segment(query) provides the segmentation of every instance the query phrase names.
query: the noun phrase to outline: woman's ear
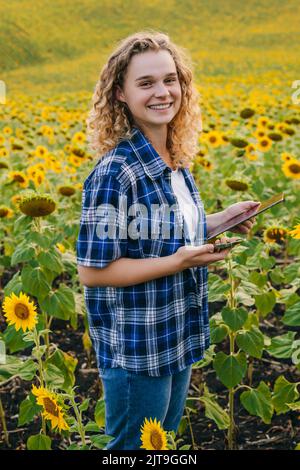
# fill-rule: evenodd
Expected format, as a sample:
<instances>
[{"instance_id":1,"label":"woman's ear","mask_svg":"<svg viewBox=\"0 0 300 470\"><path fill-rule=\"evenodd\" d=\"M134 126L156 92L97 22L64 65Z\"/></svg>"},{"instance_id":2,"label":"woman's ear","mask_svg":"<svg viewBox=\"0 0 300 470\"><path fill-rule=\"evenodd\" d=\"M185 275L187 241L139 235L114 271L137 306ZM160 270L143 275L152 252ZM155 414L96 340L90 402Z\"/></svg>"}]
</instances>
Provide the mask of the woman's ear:
<instances>
[{"instance_id":1,"label":"woman's ear","mask_svg":"<svg viewBox=\"0 0 300 470\"><path fill-rule=\"evenodd\" d=\"M115 94L116 98L121 101L125 102L124 94L123 93L119 85L116 86Z\"/></svg>"}]
</instances>

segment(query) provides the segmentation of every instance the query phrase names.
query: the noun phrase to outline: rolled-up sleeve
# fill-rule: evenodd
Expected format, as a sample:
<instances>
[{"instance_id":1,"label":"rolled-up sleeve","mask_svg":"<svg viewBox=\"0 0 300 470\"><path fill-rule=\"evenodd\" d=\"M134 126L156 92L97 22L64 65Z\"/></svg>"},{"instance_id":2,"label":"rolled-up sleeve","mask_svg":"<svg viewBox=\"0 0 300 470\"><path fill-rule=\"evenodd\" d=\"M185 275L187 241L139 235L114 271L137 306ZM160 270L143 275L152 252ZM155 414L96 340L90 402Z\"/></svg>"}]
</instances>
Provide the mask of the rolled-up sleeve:
<instances>
[{"instance_id":1,"label":"rolled-up sleeve","mask_svg":"<svg viewBox=\"0 0 300 470\"><path fill-rule=\"evenodd\" d=\"M127 252L127 217L128 195L114 174L109 174L102 176L94 177L84 184L82 196L82 208L79 233L76 245L77 259L77 264L90 267L104 268L111 262L122 257L125 257Z\"/></svg>"}]
</instances>

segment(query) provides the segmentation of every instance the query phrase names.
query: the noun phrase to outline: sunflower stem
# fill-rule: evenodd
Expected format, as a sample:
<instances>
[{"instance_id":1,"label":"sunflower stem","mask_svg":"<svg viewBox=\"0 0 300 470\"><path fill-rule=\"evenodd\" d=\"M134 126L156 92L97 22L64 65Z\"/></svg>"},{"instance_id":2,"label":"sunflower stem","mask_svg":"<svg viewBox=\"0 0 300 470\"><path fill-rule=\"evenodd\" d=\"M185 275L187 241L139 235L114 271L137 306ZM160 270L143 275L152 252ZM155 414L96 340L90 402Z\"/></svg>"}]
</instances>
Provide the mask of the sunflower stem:
<instances>
[{"instance_id":1,"label":"sunflower stem","mask_svg":"<svg viewBox=\"0 0 300 470\"><path fill-rule=\"evenodd\" d=\"M44 379L43 364L41 357L40 350L40 348L39 335L35 327L34 332L34 339L36 346L37 350L38 364L39 374L38 379L40 383L40 387L44 387L45 383ZM44 418L42 415L42 430L44 435L46 435L46 423Z\"/></svg>"},{"instance_id":2,"label":"sunflower stem","mask_svg":"<svg viewBox=\"0 0 300 470\"><path fill-rule=\"evenodd\" d=\"M8 447L12 447L11 446L9 442L9 437L7 429L6 420L4 411L1 398L0 396L0 415L3 431L5 441Z\"/></svg>"},{"instance_id":3,"label":"sunflower stem","mask_svg":"<svg viewBox=\"0 0 300 470\"><path fill-rule=\"evenodd\" d=\"M38 217L34 217L34 225L36 229L37 232L40 233L41 233L41 221L40 219L42 218Z\"/></svg>"},{"instance_id":4,"label":"sunflower stem","mask_svg":"<svg viewBox=\"0 0 300 470\"><path fill-rule=\"evenodd\" d=\"M235 298L235 282L233 277L232 268L232 261L230 256L229 254L228 261L228 269L230 285L230 289L229 302L230 308L234 309L236 305Z\"/></svg>"},{"instance_id":5,"label":"sunflower stem","mask_svg":"<svg viewBox=\"0 0 300 470\"><path fill-rule=\"evenodd\" d=\"M43 334L44 341L46 345L46 349L45 354L46 359L48 359L49 355L50 342L49 339L49 333L48 331ZM44 318L45 328L48 329L48 316L46 312L43 312Z\"/></svg>"},{"instance_id":6,"label":"sunflower stem","mask_svg":"<svg viewBox=\"0 0 300 470\"><path fill-rule=\"evenodd\" d=\"M47 434L46 431L46 424L45 419L42 415L42 429L43 433L46 437Z\"/></svg>"},{"instance_id":7,"label":"sunflower stem","mask_svg":"<svg viewBox=\"0 0 300 470\"><path fill-rule=\"evenodd\" d=\"M230 419L229 426L227 434L228 446L229 450L233 450L235 443L235 432L234 409L234 397L235 391L232 386L229 390L229 413ZM235 290L235 282L232 270L232 264L231 257L229 254L228 259L228 269L230 285L229 306L232 310L236 308ZM236 335L234 331L229 333L230 345L230 355L233 355L235 351L235 337Z\"/></svg>"},{"instance_id":8,"label":"sunflower stem","mask_svg":"<svg viewBox=\"0 0 300 470\"><path fill-rule=\"evenodd\" d=\"M70 394L69 398L73 407L77 420L78 427L80 436L81 436L82 446L86 445L85 434L84 428L83 426L81 413L79 412L78 407L73 396L71 395Z\"/></svg>"},{"instance_id":9,"label":"sunflower stem","mask_svg":"<svg viewBox=\"0 0 300 470\"><path fill-rule=\"evenodd\" d=\"M44 387L44 380L43 365L41 357L40 350L39 335L35 327L34 332L34 340L36 345L37 351L38 362L39 372L39 376L40 386L43 387Z\"/></svg>"},{"instance_id":10,"label":"sunflower stem","mask_svg":"<svg viewBox=\"0 0 300 470\"><path fill-rule=\"evenodd\" d=\"M288 262L288 248L287 250L288 245L286 242L284 252L284 257L283 268L285 268L287 266Z\"/></svg>"},{"instance_id":11,"label":"sunflower stem","mask_svg":"<svg viewBox=\"0 0 300 470\"><path fill-rule=\"evenodd\" d=\"M194 437L194 435L191 422L189 409L187 408L186 407L187 414L187 418L190 431L192 443L192 449L195 449L196 447L196 443Z\"/></svg>"}]
</instances>

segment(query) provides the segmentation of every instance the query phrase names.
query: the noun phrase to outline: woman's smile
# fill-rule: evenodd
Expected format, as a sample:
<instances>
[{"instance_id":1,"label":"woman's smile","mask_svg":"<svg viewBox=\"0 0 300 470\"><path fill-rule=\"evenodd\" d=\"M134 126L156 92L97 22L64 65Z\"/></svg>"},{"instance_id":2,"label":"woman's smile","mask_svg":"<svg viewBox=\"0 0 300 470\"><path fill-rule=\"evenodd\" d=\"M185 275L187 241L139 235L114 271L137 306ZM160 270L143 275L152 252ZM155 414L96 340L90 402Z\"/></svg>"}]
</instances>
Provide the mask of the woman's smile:
<instances>
[{"instance_id":1,"label":"woman's smile","mask_svg":"<svg viewBox=\"0 0 300 470\"><path fill-rule=\"evenodd\" d=\"M167 110L170 109L173 104L174 103L168 103L170 104L152 105L148 106L148 108L155 111L159 111L162 112Z\"/></svg>"}]
</instances>

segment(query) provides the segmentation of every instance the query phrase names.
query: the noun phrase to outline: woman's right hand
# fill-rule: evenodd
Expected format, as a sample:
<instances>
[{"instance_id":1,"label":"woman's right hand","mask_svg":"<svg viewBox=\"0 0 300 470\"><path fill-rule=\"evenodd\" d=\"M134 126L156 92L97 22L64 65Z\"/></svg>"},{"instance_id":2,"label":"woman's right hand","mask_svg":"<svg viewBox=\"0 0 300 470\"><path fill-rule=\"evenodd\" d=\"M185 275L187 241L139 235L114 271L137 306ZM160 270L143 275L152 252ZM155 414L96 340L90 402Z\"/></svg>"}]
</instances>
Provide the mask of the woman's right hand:
<instances>
[{"instance_id":1,"label":"woman's right hand","mask_svg":"<svg viewBox=\"0 0 300 470\"><path fill-rule=\"evenodd\" d=\"M219 261L224 260L229 253L232 248L228 248L219 252L214 252L214 244L210 243L199 246L183 246L178 249L174 255L177 259L178 264L180 269L184 270L191 267L206 265ZM228 238L224 237L216 241L216 244L221 242L222 243L228 241ZM235 240L235 238L230 238L231 241Z\"/></svg>"}]
</instances>

